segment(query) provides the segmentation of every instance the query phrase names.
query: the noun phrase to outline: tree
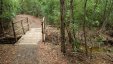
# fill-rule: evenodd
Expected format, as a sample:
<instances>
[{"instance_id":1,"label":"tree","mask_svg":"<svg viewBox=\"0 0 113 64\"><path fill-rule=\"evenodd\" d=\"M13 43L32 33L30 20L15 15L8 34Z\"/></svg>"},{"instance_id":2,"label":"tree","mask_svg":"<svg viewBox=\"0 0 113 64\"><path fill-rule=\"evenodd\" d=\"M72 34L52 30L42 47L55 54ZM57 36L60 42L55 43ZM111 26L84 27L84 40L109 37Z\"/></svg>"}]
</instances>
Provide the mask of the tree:
<instances>
[{"instance_id":1,"label":"tree","mask_svg":"<svg viewBox=\"0 0 113 64\"><path fill-rule=\"evenodd\" d=\"M102 17L102 21L104 21L102 26L101 30L102 32L105 28L106 20L107 20L107 16L106 12L107 10L108 0L106 0L105 5L105 7L104 12Z\"/></svg>"},{"instance_id":2,"label":"tree","mask_svg":"<svg viewBox=\"0 0 113 64\"><path fill-rule=\"evenodd\" d=\"M3 0L0 0L0 17L2 15L3 11ZM4 33L3 30L4 31L3 27L2 22L3 21L1 17L0 18L0 34L2 30L3 33L4 34Z\"/></svg>"},{"instance_id":3,"label":"tree","mask_svg":"<svg viewBox=\"0 0 113 64\"><path fill-rule=\"evenodd\" d=\"M3 9L2 10L3 6L2 8L3 2L4 1L0 0L0 15L2 15Z\"/></svg>"},{"instance_id":4,"label":"tree","mask_svg":"<svg viewBox=\"0 0 113 64\"><path fill-rule=\"evenodd\" d=\"M88 50L87 46L88 48L87 44L86 33L86 11L87 13L86 8L87 4L87 0L85 0L84 7L84 18L83 22L84 20L83 25L84 38L85 45L85 49L86 57L88 54Z\"/></svg>"},{"instance_id":5,"label":"tree","mask_svg":"<svg viewBox=\"0 0 113 64\"><path fill-rule=\"evenodd\" d=\"M113 1L111 0L110 1L106 0L106 4L105 4L105 10L104 10L104 14L103 14L104 17L102 17L102 21L103 21L102 28L101 30L104 31L107 24L108 23L108 20L112 11ZM108 2L110 4L109 7L107 8L108 5ZM107 11L107 10L109 10ZM110 3L109 2L110 2Z\"/></svg>"},{"instance_id":6,"label":"tree","mask_svg":"<svg viewBox=\"0 0 113 64\"><path fill-rule=\"evenodd\" d=\"M64 53L66 53L65 44L65 0L60 0L60 5L61 9L60 7L61 17L61 51Z\"/></svg>"},{"instance_id":7,"label":"tree","mask_svg":"<svg viewBox=\"0 0 113 64\"><path fill-rule=\"evenodd\" d=\"M70 6L71 18L72 23L74 23L74 0L70 0Z\"/></svg>"},{"instance_id":8,"label":"tree","mask_svg":"<svg viewBox=\"0 0 113 64\"><path fill-rule=\"evenodd\" d=\"M70 0L70 23L69 24L71 24L71 23L74 24L74 0ZM75 33L73 28L71 33L71 29L69 32L70 37L69 38L70 43L71 42L73 50L74 50L74 45ZM70 27L70 26L69 25L69 27ZM73 36L72 37L72 35L73 35Z\"/></svg>"}]
</instances>

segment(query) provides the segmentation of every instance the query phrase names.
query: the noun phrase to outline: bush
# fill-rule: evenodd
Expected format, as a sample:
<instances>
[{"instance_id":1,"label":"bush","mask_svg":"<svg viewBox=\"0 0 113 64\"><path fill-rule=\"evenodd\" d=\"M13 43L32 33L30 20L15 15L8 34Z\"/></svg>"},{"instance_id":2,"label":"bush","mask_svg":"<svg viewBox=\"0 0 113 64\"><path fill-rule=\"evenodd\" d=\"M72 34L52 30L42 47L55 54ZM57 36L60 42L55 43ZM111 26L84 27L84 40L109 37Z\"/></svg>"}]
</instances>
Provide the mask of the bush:
<instances>
[{"instance_id":1,"label":"bush","mask_svg":"<svg viewBox=\"0 0 113 64\"><path fill-rule=\"evenodd\" d=\"M5 21L11 21L12 18L15 17L15 16L18 12L20 6L19 5L19 0L1 0L2 2L2 6L1 4L2 10L1 9L2 14L0 15L0 19L1 18Z\"/></svg>"}]
</instances>

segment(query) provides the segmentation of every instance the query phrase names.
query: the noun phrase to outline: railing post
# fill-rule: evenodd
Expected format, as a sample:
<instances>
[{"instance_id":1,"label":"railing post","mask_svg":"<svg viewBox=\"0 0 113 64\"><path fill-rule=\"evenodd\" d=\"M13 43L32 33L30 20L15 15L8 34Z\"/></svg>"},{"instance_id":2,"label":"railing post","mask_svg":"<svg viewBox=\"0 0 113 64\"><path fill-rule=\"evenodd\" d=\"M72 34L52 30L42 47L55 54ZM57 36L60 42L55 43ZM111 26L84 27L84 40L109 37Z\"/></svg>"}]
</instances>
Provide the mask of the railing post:
<instances>
[{"instance_id":1,"label":"railing post","mask_svg":"<svg viewBox=\"0 0 113 64\"><path fill-rule=\"evenodd\" d=\"M23 23L21 20L21 24L24 35L25 33Z\"/></svg>"},{"instance_id":2,"label":"railing post","mask_svg":"<svg viewBox=\"0 0 113 64\"><path fill-rule=\"evenodd\" d=\"M12 22L12 27L15 40L16 43L17 41L17 39L15 30L13 20Z\"/></svg>"},{"instance_id":3,"label":"railing post","mask_svg":"<svg viewBox=\"0 0 113 64\"><path fill-rule=\"evenodd\" d=\"M27 21L28 29L28 31L30 27L29 22L29 18L27 16Z\"/></svg>"},{"instance_id":4,"label":"railing post","mask_svg":"<svg viewBox=\"0 0 113 64\"><path fill-rule=\"evenodd\" d=\"M45 22L45 17L43 17L43 20L41 26L42 24L42 41L45 42L45 25L44 20Z\"/></svg>"},{"instance_id":5,"label":"railing post","mask_svg":"<svg viewBox=\"0 0 113 64\"><path fill-rule=\"evenodd\" d=\"M43 25L43 21L41 22L42 28L42 42L44 42L44 36Z\"/></svg>"}]
</instances>

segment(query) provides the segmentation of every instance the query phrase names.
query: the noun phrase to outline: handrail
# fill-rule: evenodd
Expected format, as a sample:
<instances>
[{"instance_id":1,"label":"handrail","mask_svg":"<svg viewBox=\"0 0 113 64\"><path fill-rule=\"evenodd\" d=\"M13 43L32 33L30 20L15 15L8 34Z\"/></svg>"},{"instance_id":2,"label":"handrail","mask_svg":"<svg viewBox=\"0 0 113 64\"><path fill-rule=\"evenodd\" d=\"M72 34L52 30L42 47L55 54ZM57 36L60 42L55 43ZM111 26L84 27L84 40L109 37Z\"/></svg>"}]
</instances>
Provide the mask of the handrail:
<instances>
[{"instance_id":1,"label":"handrail","mask_svg":"<svg viewBox=\"0 0 113 64\"><path fill-rule=\"evenodd\" d=\"M16 32L17 32L23 28L21 26L21 28L15 31ZM29 25L27 25L22 26L25 27Z\"/></svg>"},{"instance_id":2,"label":"handrail","mask_svg":"<svg viewBox=\"0 0 113 64\"><path fill-rule=\"evenodd\" d=\"M28 26L28 31L29 29L29 22L28 17L27 17L17 22L14 23L12 20L12 22L13 34L14 34L15 42L17 41L17 37L16 32L20 30L21 29L16 30L14 24L18 23L19 22L21 23L21 28L23 32L23 34L25 34L25 30L24 27ZM23 20L24 20L27 19L26 21L27 25L23 25Z\"/></svg>"},{"instance_id":3,"label":"handrail","mask_svg":"<svg viewBox=\"0 0 113 64\"><path fill-rule=\"evenodd\" d=\"M41 23L42 27L42 41L45 42L45 17L43 17L42 24Z\"/></svg>"},{"instance_id":4,"label":"handrail","mask_svg":"<svg viewBox=\"0 0 113 64\"><path fill-rule=\"evenodd\" d=\"M12 23L16 24L14 23L19 23L19 22L24 20L28 17L24 18L15 22Z\"/></svg>"},{"instance_id":5,"label":"handrail","mask_svg":"<svg viewBox=\"0 0 113 64\"><path fill-rule=\"evenodd\" d=\"M22 30L24 35L26 31L25 28L27 28L29 31L30 25L29 25L29 18L28 17L23 17L22 19L14 22L13 21L11 21L11 30L8 31L6 32L4 29L5 27L4 26L8 24L6 23L5 22L3 23L3 22L0 22L0 28L2 31L1 31L0 37L5 37L6 39L7 35L9 35L10 32L13 32L13 36L12 37L14 37L16 43L18 39L18 37L16 33L17 33L17 31ZM16 29L16 26L15 25L16 23L21 23L20 28L19 29ZM1 21L3 21L2 19ZM24 25L25 22L25 25ZM14 19L13 19L14 20ZM27 26L27 27L26 26ZM18 27L17 27L18 28ZM12 35L12 34L11 35Z\"/></svg>"},{"instance_id":6,"label":"handrail","mask_svg":"<svg viewBox=\"0 0 113 64\"><path fill-rule=\"evenodd\" d=\"M45 17L43 17L43 23L45 21Z\"/></svg>"}]
</instances>

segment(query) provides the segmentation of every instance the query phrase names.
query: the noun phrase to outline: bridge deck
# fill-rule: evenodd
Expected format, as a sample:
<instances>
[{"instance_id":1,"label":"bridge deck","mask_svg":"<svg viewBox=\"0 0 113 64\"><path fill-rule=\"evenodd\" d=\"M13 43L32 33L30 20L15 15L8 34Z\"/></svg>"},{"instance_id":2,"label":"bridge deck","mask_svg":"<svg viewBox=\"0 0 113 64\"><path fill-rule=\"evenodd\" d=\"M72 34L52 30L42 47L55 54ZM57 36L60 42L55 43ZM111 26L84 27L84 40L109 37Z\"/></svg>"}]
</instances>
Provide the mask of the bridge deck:
<instances>
[{"instance_id":1,"label":"bridge deck","mask_svg":"<svg viewBox=\"0 0 113 64\"><path fill-rule=\"evenodd\" d=\"M16 45L21 45L30 44L34 45L32 44L36 45L40 40L41 42L42 36L41 30L42 32L41 28L31 28L30 31L29 31L24 35L23 35L17 43Z\"/></svg>"},{"instance_id":2,"label":"bridge deck","mask_svg":"<svg viewBox=\"0 0 113 64\"><path fill-rule=\"evenodd\" d=\"M42 38L41 28L31 28L30 31L29 31L24 35L23 35L17 43L16 46L16 57L14 58L16 58L14 62L12 63L15 64L15 63L19 64L17 63L22 64L27 64L25 63L29 64L33 64L31 63L36 64L38 64L38 60L37 51L38 53L37 48L38 42L40 42Z\"/></svg>"}]
</instances>

